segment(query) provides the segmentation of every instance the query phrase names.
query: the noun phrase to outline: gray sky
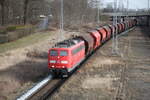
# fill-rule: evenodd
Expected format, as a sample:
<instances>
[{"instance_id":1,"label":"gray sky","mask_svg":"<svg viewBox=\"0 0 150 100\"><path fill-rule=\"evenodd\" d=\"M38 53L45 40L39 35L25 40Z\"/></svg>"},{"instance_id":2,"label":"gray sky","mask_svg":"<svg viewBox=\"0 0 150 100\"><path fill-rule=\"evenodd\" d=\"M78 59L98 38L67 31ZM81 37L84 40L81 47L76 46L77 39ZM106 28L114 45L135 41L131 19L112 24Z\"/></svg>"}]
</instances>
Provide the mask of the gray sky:
<instances>
[{"instance_id":1,"label":"gray sky","mask_svg":"<svg viewBox=\"0 0 150 100\"><path fill-rule=\"evenodd\" d=\"M148 0L129 0L129 8L131 9L135 9L148 8ZM113 2L115 0L103 0L104 4L106 4L108 2ZM125 5L126 8L126 1L128 0L123 0ZM118 1L119 3L119 0Z\"/></svg>"}]
</instances>

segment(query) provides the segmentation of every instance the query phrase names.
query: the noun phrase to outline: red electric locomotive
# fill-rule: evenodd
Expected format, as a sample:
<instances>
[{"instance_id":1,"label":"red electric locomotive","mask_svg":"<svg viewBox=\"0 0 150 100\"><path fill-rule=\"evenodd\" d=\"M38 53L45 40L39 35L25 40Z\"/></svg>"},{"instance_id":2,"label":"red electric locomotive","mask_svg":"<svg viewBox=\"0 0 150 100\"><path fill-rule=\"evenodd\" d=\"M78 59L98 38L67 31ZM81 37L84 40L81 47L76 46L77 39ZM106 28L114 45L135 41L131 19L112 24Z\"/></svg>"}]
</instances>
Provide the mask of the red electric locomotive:
<instances>
[{"instance_id":1,"label":"red electric locomotive","mask_svg":"<svg viewBox=\"0 0 150 100\"><path fill-rule=\"evenodd\" d=\"M67 77L68 73L69 72L70 72L74 69L75 69L77 65L81 62L82 62L85 57L85 48L84 41L82 39L78 38L74 38L72 39L66 40L62 42L58 43L52 48L49 50L48 59L48 66L51 72L55 75L63 75L63 77Z\"/></svg>"}]
</instances>

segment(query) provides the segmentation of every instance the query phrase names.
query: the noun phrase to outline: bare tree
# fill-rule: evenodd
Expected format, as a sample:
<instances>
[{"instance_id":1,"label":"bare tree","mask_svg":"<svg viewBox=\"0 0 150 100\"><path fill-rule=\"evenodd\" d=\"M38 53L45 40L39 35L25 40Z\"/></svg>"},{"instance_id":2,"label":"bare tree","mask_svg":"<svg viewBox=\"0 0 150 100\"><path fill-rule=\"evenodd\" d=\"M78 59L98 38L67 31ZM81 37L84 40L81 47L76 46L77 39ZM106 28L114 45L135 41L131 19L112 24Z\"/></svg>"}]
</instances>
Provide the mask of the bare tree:
<instances>
[{"instance_id":1,"label":"bare tree","mask_svg":"<svg viewBox=\"0 0 150 100\"><path fill-rule=\"evenodd\" d=\"M81 23L86 23L95 21L96 16L97 12L97 9L93 7L90 6L88 1L90 0L64 0L64 22L65 26L77 25L81 25ZM60 21L59 22L60 18L60 0L55 0L51 2L52 14L54 19L53 19L55 23L56 21L57 25Z\"/></svg>"},{"instance_id":2,"label":"bare tree","mask_svg":"<svg viewBox=\"0 0 150 100\"><path fill-rule=\"evenodd\" d=\"M27 18L27 11L29 0L24 0L24 24L26 24Z\"/></svg>"},{"instance_id":3,"label":"bare tree","mask_svg":"<svg viewBox=\"0 0 150 100\"><path fill-rule=\"evenodd\" d=\"M25 25L27 23L38 23L39 20L40 22L39 16L42 15L47 16L52 14L53 16L53 21L58 25L60 21L60 0L0 0L0 4L1 16L1 25L18 24L23 24ZM92 7L89 6L89 0L64 0L64 24L68 26L71 25L81 25L81 23L93 22L94 19L95 21L96 12L96 8Z\"/></svg>"},{"instance_id":4,"label":"bare tree","mask_svg":"<svg viewBox=\"0 0 150 100\"><path fill-rule=\"evenodd\" d=\"M1 25L4 25L4 15L5 11L4 13L5 9L4 11L5 7L4 3L5 5L5 0L0 0L1 10L1 22L2 20Z\"/></svg>"}]
</instances>

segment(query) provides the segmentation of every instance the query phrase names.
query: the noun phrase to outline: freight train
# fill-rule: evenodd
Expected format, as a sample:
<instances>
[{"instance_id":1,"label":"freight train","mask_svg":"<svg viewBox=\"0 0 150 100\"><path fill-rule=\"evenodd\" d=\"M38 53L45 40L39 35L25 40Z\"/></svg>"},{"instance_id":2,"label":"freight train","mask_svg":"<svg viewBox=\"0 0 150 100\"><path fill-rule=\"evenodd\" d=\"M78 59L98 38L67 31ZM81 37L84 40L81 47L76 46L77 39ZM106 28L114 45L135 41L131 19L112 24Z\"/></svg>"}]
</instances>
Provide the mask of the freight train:
<instances>
[{"instance_id":1,"label":"freight train","mask_svg":"<svg viewBox=\"0 0 150 100\"><path fill-rule=\"evenodd\" d=\"M119 34L135 26L136 25L136 21L134 18L133 20L129 20L121 23L118 23L114 25L108 25L97 28L94 30L87 32L88 33L80 36L79 36L66 40L63 41L56 44L55 45L55 46L49 49L48 58L48 67L51 73L55 76L68 77L69 73L70 73L76 68L77 68L80 63L88 56L99 47L107 41L113 36L113 33L118 34Z\"/></svg>"}]
</instances>

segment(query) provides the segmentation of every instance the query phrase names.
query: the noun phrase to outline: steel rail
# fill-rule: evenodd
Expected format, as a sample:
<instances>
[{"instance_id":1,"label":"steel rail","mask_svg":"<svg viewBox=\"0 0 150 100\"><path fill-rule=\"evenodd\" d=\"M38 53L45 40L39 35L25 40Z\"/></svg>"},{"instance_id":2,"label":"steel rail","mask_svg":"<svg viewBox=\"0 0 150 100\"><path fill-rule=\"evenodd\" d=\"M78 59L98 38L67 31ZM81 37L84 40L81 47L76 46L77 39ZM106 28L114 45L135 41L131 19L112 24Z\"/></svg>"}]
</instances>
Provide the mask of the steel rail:
<instances>
[{"instance_id":1,"label":"steel rail","mask_svg":"<svg viewBox=\"0 0 150 100\"><path fill-rule=\"evenodd\" d=\"M50 81L51 81L53 77L54 76L50 75L49 76L45 78L45 79L38 83L33 87L26 92L22 95L15 100L26 100L36 93Z\"/></svg>"}]
</instances>

